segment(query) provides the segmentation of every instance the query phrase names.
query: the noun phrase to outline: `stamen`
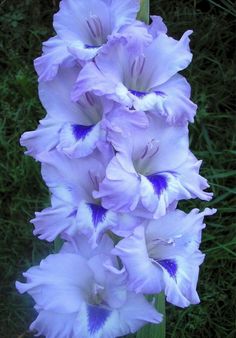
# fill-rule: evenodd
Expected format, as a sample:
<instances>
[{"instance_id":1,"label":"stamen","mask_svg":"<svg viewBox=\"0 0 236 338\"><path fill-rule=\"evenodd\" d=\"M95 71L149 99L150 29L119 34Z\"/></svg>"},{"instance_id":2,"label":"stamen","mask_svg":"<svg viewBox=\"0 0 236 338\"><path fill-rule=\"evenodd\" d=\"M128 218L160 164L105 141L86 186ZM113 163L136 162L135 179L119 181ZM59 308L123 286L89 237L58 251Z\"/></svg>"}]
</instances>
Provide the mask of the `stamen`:
<instances>
[{"instance_id":1,"label":"stamen","mask_svg":"<svg viewBox=\"0 0 236 338\"><path fill-rule=\"evenodd\" d=\"M92 17L94 18L94 24L96 28L97 37L102 37L103 33L103 28L100 18L96 16Z\"/></svg>"},{"instance_id":2,"label":"stamen","mask_svg":"<svg viewBox=\"0 0 236 338\"><path fill-rule=\"evenodd\" d=\"M131 69L131 77L135 76L134 75L134 68L136 63L136 59L135 59L132 64Z\"/></svg>"},{"instance_id":3,"label":"stamen","mask_svg":"<svg viewBox=\"0 0 236 338\"><path fill-rule=\"evenodd\" d=\"M153 157L159 150L159 142L157 140L153 139L146 145L143 155L142 154L141 159L145 159L143 158L148 157L149 159Z\"/></svg>"},{"instance_id":4,"label":"stamen","mask_svg":"<svg viewBox=\"0 0 236 338\"><path fill-rule=\"evenodd\" d=\"M98 190L99 188L99 181L100 183L98 175L90 170L88 170L88 173L93 185L95 190Z\"/></svg>"},{"instance_id":5,"label":"stamen","mask_svg":"<svg viewBox=\"0 0 236 338\"><path fill-rule=\"evenodd\" d=\"M95 102L94 103L94 99L90 93L86 92L86 94L85 95L88 102L91 106L93 106Z\"/></svg>"},{"instance_id":6,"label":"stamen","mask_svg":"<svg viewBox=\"0 0 236 338\"><path fill-rule=\"evenodd\" d=\"M92 34L94 38L96 38L96 34L95 31L94 31L92 26L89 20L87 19L86 21L91 33Z\"/></svg>"},{"instance_id":7,"label":"stamen","mask_svg":"<svg viewBox=\"0 0 236 338\"><path fill-rule=\"evenodd\" d=\"M142 74L146 60L146 59L143 55L142 57L142 62L139 72L139 76ZM141 55L140 58L141 60Z\"/></svg>"}]
</instances>

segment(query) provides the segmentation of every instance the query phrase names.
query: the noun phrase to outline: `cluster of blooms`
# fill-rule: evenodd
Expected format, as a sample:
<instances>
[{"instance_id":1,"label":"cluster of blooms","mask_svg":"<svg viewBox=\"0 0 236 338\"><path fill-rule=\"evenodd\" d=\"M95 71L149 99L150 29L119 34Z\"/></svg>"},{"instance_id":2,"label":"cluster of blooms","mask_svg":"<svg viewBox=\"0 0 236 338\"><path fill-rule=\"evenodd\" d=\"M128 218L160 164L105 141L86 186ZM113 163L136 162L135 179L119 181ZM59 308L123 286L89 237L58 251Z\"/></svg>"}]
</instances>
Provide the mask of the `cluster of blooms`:
<instances>
[{"instance_id":1,"label":"cluster of blooms","mask_svg":"<svg viewBox=\"0 0 236 338\"><path fill-rule=\"evenodd\" d=\"M51 207L37 213L33 221L35 234L42 240L53 241L59 236L65 241L59 253L50 255L37 266L31 268L25 273L26 283L17 282L16 286L20 293L28 292L33 298L38 316L31 326L32 330L49 338L100 338L118 337L136 331L147 323L160 323L163 317L144 296L164 292L169 303L182 307L200 302L196 289L199 267L205 257L199 249L204 216L213 214L215 210L206 209L201 213L197 208L187 214L177 209L178 200L197 198L208 201L213 195L204 191L208 186L206 180L198 174L201 163L189 150L188 123L193 122L197 107L190 99L190 86L184 77L178 73L190 64L192 57L189 47L189 31L185 32L179 41L167 36L167 28L160 17L153 16L150 26L136 20L140 5L138 0L62 0L59 11L54 17L54 27L57 35L47 41L43 47L43 55L35 60L35 67L39 77L39 95L47 114L35 131L23 133L21 144L27 148L27 153L41 162L43 178L51 192Z\"/></svg>"}]
</instances>

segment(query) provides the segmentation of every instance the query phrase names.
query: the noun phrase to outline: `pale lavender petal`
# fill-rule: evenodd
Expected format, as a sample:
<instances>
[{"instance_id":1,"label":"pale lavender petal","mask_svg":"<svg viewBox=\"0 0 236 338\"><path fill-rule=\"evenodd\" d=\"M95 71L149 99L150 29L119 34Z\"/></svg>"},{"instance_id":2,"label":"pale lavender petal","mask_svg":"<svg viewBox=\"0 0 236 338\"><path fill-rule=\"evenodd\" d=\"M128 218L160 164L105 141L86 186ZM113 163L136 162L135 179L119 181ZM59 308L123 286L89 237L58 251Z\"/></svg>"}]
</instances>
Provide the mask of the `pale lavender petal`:
<instances>
[{"instance_id":1,"label":"pale lavender petal","mask_svg":"<svg viewBox=\"0 0 236 338\"><path fill-rule=\"evenodd\" d=\"M75 59L69 52L66 45L59 37L55 36L55 37L51 38L43 44L43 55L35 59L34 65L39 77L39 81L49 81L53 79L57 74L60 66L63 67L73 67L76 63Z\"/></svg>"},{"instance_id":2,"label":"pale lavender petal","mask_svg":"<svg viewBox=\"0 0 236 338\"><path fill-rule=\"evenodd\" d=\"M114 244L112 240L108 235L104 234L101 238L98 245L94 248L92 247L90 242L86 236L84 235L77 235L72 237L68 237L68 241L64 242L64 243L60 251L60 253L75 253L81 256L87 260L89 261L93 256L100 255L104 255L109 256L111 252L111 251L114 247Z\"/></svg>"},{"instance_id":3,"label":"pale lavender petal","mask_svg":"<svg viewBox=\"0 0 236 338\"><path fill-rule=\"evenodd\" d=\"M48 311L54 311L60 313L72 313L78 311L84 296L84 292L92 287L92 271L89 269L85 260L79 256L74 254L57 254L55 255L51 255L41 261L40 266L31 268L23 275L27 279L27 283L16 282L16 287L20 293L28 292L32 296L39 307ZM79 270L84 273L78 273Z\"/></svg>"},{"instance_id":4,"label":"pale lavender petal","mask_svg":"<svg viewBox=\"0 0 236 338\"><path fill-rule=\"evenodd\" d=\"M57 207L52 207L44 209L42 212L36 212L35 215L36 217L30 222L34 224L35 229L33 230L34 235L38 235L39 239L46 240L50 242L55 240L58 235L65 233L73 234L77 231L74 212L74 208L67 204L64 205L60 205Z\"/></svg>"},{"instance_id":5,"label":"pale lavender petal","mask_svg":"<svg viewBox=\"0 0 236 338\"><path fill-rule=\"evenodd\" d=\"M54 27L60 38L66 42L69 50L73 55L81 60L88 60L93 58L96 54L101 46L106 43L109 36L115 34L124 26L133 23L139 9L139 0L126 0L122 1L116 0L111 1L95 0L90 0L85 3L72 0L65 1L63 0L60 5L60 10L54 17Z\"/></svg>"},{"instance_id":6,"label":"pale lavender petal","mask_svg":"<svg viewBox=\"0 0 236 338\"><path fill-rule=\"evenodd\" d=\"M213 193L203 191L208 188L209 188L209 185L206 179L202 177L199 173L202 162L202 161L197 160L195 156L190 152L189 153L188 160L176 169L180 176L179 177L180 180L185 189L189 191L189 194L192 196L189 198L200 198L200 199L208 201L212 199L213 195Z\"/></svg>"},{"instance_id":7,"label":"pale lavender petal","mask_svg":"<svg viewBox=\"0 0 236 338\"><path fill-rule=\"evenodd\" d=\"M135 229L133 234L125 239L121 240L112 251L113 254L118 255L121 259L126 268L128 273L129 283L130 288L136 292L148 293L152 294L161 292L163 288L163 282L161 272L160 270L156 269L155 265L152 263L149 257L146 245L145 236L145 228L141 226Z\"/></svg>"},{"instance_id":8,"label":"pale lavender petal","mask_svg":"<svg viewBox=\"0 0 236 338\"><path fill-rule=\"evenodd\" d=\"M186 31L183 35L179 41L169 37L165 34L160 34L146 50L146 61L144 73L151 75L150 84L150 88L154 88L164 83L168 80L179 71L184 69L188 66L192 59L192 55L189 49L189 35L192 34L192 31ZM147 67L151 64L152 68L148 69ZM158 59L156 56L158 53Z\"/></svg>"},{"instance_id":9,"label":"pale lavender petal","mask_svg":"<svg viewBox=\"0 0 236 338\"><path fill-rule=\"evenodd\" d=\"M33 131L26 132L21 136L20 141L21 145L27 148L26 154L36 158L38 154L42 152L51 150L55 148L58 143L59 137L59 133L61 129L62 125L61 123L57 123L51 118L48 116L41 121L37 129Z\"/></svg>"},{"instance_id":10,"label":"pale lavender petal","mask_svg":"<svg viewBox=\"0 0 236 338\"><path fill-rule=\"evenodd\" d=\"M64 314L50 311L40 311L35 321L31 324L30 329L32 331L36 331L38 335L43 335L48 338L56 338L60 336L64 338L71 338L73 333L73 327L75 319L77 314L75 313Z\"/></svg>"},{"instance_id":11,"label":"pale lavender petal","mask_svg":"<svg viewBox=\"0 0 236 338\"><path fill-rule=\"evenodd\" d=\"M125 212L129 212L135 209L137 205L139 198L139 190L140 180L138 176L133 169L133 173L129 173L124 170L117 156L112 159L107 168L107 176L100 185L98 192L94 192L93 196L96 198L102 198L102 203L105 208L115 211ZM131 171L132 169L132 163L131 165ZM129 164L127 162L127 167Z\"/></svg>"},{"instance_id":12,"label":"pale lavender petal","mask_svg":"<svg viewBox=\"0 0 236 338\"><path fill-rule=\"evenodd\" d=\"M178 124L184 124L189 121L193 123L195 114L196 114L197 106L190 100L191 90L190 86L187 81L182 75L176 74L166 82L161 85L156 87L155 89L163 92L166 94L166 98L163 102L162 109L153 109L158 113L166 117L167 123Z\"/></svg>"},{"instance_id":13,"label":"pale lavender petal","mask_svg":"<svg viewBox=\"0 0 236 338\"><path fill-rule=\"evenodd\" d=\"M167 28L163 21L163 19L159 16L151 16L152 22L149 26L149 32L153 37L154 38L159 37L157 36L161 33L167 34Z\"/></svg>"}]
</instances>

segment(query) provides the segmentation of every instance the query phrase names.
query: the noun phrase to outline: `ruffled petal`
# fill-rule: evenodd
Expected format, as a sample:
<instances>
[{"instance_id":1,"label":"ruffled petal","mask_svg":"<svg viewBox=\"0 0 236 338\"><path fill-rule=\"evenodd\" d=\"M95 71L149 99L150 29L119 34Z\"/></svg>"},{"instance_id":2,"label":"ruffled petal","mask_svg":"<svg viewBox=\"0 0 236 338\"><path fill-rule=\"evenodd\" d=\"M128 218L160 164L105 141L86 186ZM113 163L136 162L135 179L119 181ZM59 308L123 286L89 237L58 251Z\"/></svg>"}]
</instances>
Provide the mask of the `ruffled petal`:
<instances>
[{"instance_id":1,"label":"ruffled petal","mask_svg":"<svg viewBox=\"0 0 236 338\"><path fill-rule=\"evenodd\" d=\"M34 299L38 306L42 309L49 311L54 311L58 313L72 313L78 311L85 296L85 293L89 291L92 286L92 281L93 275L85 260L79 256L74 254L55 254L47 257L46 259L42 260L39 266L31 268L24 274L28 282L24 283L16 282L16 287L20 293L28 292Z\"/></svg>"},{"instance_id":2,"label":"ruffled petal","mask_svg":"<svg viewBox=\"0 0 236 338\"><path fill-rule=\"evenodd\" d=\"M176 74L166 82L161 85L156 87L155 90L163 92L166 96L165 100L163 100L161 108L153 106L154 107L150 109L165 117L167 122L173 124L186 124L188 121L193 123L197 108L197 105L193 103L190 99L191 90L190 86L187 81L182 75Z\"/></svg>"},{"instance_id":3,"label":"ruffled petal","mask_svg":"<svg viewBox=\"0 0 236 338\"><path fill-rule=\"evenodd\" d=\"M69 121L72 123L77 123L86 124L86 120L84 120L83 115L81 108L78 104L71 101L70 94L72 89L81 68L77 66L71 68L65 69L61 69L53 80L49 82L45 82L39 83L39 96L42 103L49 116L58 122L64 123Z\"/></svg>"},{"instance_id":4,"label":"ruffled petal","mask_svg":"<svg viewBox=\"0 0 236 338\"><path fill-rule=\"evenodd\" d=\"M212 199L213 195L213 193L203 191L208 188L209 188L209 185L206 179L202 177L199 173L201 164L202 164L202 161L198 161L194 155L190 152L188 158L182 165L177 168L176 169L176 173L177 171L179 175L179 179L186 190L188 190L191 197L188 198L200 198L200 199L208 201Z\"/></svg>"},{"instance_id":5,"label":"ruffled petal","mask_svg":"<svg viewBox=\"0 0 236 338\"><path fill-rule=\"evenodd\" d=\"M93 156L89 156L85 158L75 159L70 159L63 154L56 151L52 151L49 153L42 153L39 157L39 159L42 163L42 176L53 194L59 199L68 203L74 206L77 206L81 200L85 200L89 202L93 202L92 191L97 188L99 183L105 175L105 171L106 163L103 157L107 150L104 148L104 155L97 151L93 153Z\"/></svg>"},{"instance_id":6,"label":"ruffled petal","mask_svg":"<svg viewBox=\"0 0 236 338\"><path fill-rule=\"evenodd\" d=\"M34 64L35 69L39 77L39 81L49 81L53 79L57 74L60 66L63 67L73 67L76 63L75 58L70 54L64 41L62 41L59 37L55 36L55 37L51 38L43 44L43 55L35 59Z\"/></svg>"},{"instance_id":7,"label":"ruffled petal","mask_svg":"<svg viewBox=\"0 0 236 338\"><path fill-rule=\"evenodd\" d=\"M136 292L149 293L158 293L162 291L163 285L161 275L161 271L159 271L151 261L148 255L145 238L145 228L139 225L134 231L132 235L120 241L112 251L112 253L119 256L125 266L128 273L129 283L130 289Z\"/></svg>"},{"instance_id":8,"label":"ruffled petal","mask_svg":"<svg viewBox=\"0 0 236 338\"><path fill-rule=\"evenodd\" d=\"M125 305L122 308L111 311L104 307L98 306L93 306L89 305L82 307L74 326L74 333L76 337L91 338L104 338L117 337L136 332L136 331L149 322L157 324L161 322L162 317L146 300L142 295L137 295L133 293L130 293Z\"/></svg>"},{"instance_id":9,"label":"ruffled petal","mask_svg":"<svg viewBox=\"0 0 236 338\"><path fill-rule=\"evenodd\" d=\"M158 36L160 33L167 34L167 28L163 21L163 19L159 16L151 16L152 22L149 26L149 32L153 37L154 38L158 37Z\"/></svg>"},{"instance_id":10,"label":"ruffled petal","mask_svg":"<svg viewBox=\"0 0 236 338\"><path fill-rule=\"evenodd\" d=\"M62 127L62 123L57 123L52 119L48 116L41 121L37 129L33 131L26 132L21 136L20 141L21 145L27 148L26 154L31 156L37 159L37 155L45 151L49 151L55 148L58 143L59 138L59 134Z\"/></svg>"},{"instance_id":11,"label":"ruffled petal","mask_svg":"<svg viewBox=\"0 0 236 338\"><path fill-rule=\"evenodd\" d=\"M101 96L105 94L107 97L112 98L112 94L116 91L117 83L110 76L109 81L106 77L98 68L94 62L88 62L83 68L79 75L75 85L71 96L72 100L76 102L80 97L83 94L89 91L93 91L96 95Z\"/></svg>"},{"instance_id":12,"label":"ruffled petal","mask_svg":"<svg viewBox=\"0 0 236 338\"><path fill-rule=\"evenodd\" d=\"M91 154L94 150L100 138L101 132L100 128L100 124L93 125L87 126L75 124L66 123L62 128L60 134L60 140L57 149L61 151L71 158L77 158L87 156Z\"/></svg>"},{"instance_id":13,"label":"ruffled petal","mask_svg":"<svg viewBox=\"0 0 236 338\"><path fill-rule=\"evenodd\" d=\"M131 25L135 20L138 12L140 8L140 4L139 0L128 0L120 1L118 0L112 1L107 0L104 2L111 3L111 21L115 23L114 26L114 30L117 31L122 27L125 25Z\"/></svg>"},{"instance_id":14,"label":"ruffled petal","mask_svg":"<svg viewBox=\"0 0 236 338\"><path fill-rule=\"evenodd\" d=\"M167 301L171 303L180 307L186 307L192 304L196 304L200 302L196 289L198 279L199 269L199 265L204 261L204 255L200 252L196 252L186 257L176 256L173 261L176 266L174 271L167 267L160 264L160 267L163 271L164 291L167 297Z\"/></svg>"},{"instance_id":15,"label":"ruffled petal","mask_svg":"<svg viewBox=\"0 0 236 338\"><path fill-rule=\"evenodd\" d=\"M159 324L162 320L162 314L158 313L151 304L147 301L143 295L138 295L134 293L130 293L128 297L127 301L120 314L121 320L123 320L129 328L129 332L133 333L139 330L144 324L150 323Z\"/></svg>"},{"instance_id":16,"label":"ruffled petal","mask_svg":"<svg viewBox=\"0 0 236 338\"><path fill-rule=\"evenodd\" d=\"M192 59L192 55L189 49L189 36L193 31L186 31L183 35L179 41L169 37L165 34L160 34L157 38L153 40L152 44L148 47L145 53L146 57L146 61L145 66L144 73L149 74L150 78L149 85L150 89L158 86L164 83L168 80L174 75L178 72L184 69L188 66ZM152 67L148 69L148 65L152 65ZM158 55L158 58L155 56Z\"/></svg>"},{"instance_id":17,"label":"ruffled petal","mask_svg":"<svg viewBox=\"0 0 236 338\"><path fill-rule=\"evenodd\" d=\"M97 246L104 232L108 230L108 229L112 230L116 226L117 222L117 215L113 212L109 210L104 209L102 206L90 203L85 203L87 202L83 201L79 205L76 220L77 227L78 231L86 235L90 240L93 244L93 246Z\"/></svg>"},{"instance_id":18,"label":"ruffled petal","mask_svg":"<svg viewBox=\"0 0 236 338\"><path fill-rule=\"evenodd\" d=\"M74 212L74 208L68 204L66 205L60 205L56 207L45 208L42 212L36 212L35 215L36 217L30 222L34 224L35 228L33 232L34 235L38 235L39 239L44 240L51 242L55 240L57 236L64 233L68 234L72 234L76 232L76 225Z\"/></svg>"},{"instance_id":19,"label":"ruffled petal","mask_svg":"<svg viewBox=\"0 0 236 338\"><path fill-rule=\"evenodd\" d=\"M158 218L166 214L167 209L174 201L183 199L190 196L189 192L185 189L175 174L170 172L163 172L155 175L151 175L146 177L142 176L141 180L140 191L141 200L143 205L146 209L152 213L154 218Z\"/></svg>"},{"instance_id":20,"label":"ruffled petal","mask_svg":"<svg viewBox=\"0 0 236 338\"><path fill-rule=\"evenodd\" d=\"M111 161L108 166L106 171L106 175L107 175L103 181L99 186L99 191L92 194L96 198L102 198L102 204L106 209L110 209L114 211L125 212L129 212L135 209L138 203L139 197L139 189L140 181L139 176L135 173L134 169L131 173L123 169L121 164L116 155ZM132 163L131 165L131 171L132 169ZM127 167L129 164L127 162Z\"/></svg>"},{"instance_id":21,"label":"ruffled petal","mask_svg":"<svg viewBox=\"0 0 236 338\"><path fill-rule=\"evenodd\" d=\"M77 314L75 313L63 314L50 311L40 311L35 321L31 324L30 329L32 331L36 331L38 336L39 335L43 335L48 338L56 338L60 337L67 338L71 338L73 334L73 327L75 319Z\"/></svg>"},{"instance_id":22,"label":"ruffled petal","mask_svg":"<svg viewBox=\"0 0 236 338\"><path fill-rule=\"evenodd\" d=\"M104 255L109 256L114 246L114 244L112 240L108 235L104 234L100 239L98 246L97 245L94 249L91 245L91 244L88 239L85 235L79 235L71 237L69 237L67 242L64 243L60 251L60 253L75 253L81 256L87 260L89 260L93 257L99 255Z\"/></svg>"}]
</instances>

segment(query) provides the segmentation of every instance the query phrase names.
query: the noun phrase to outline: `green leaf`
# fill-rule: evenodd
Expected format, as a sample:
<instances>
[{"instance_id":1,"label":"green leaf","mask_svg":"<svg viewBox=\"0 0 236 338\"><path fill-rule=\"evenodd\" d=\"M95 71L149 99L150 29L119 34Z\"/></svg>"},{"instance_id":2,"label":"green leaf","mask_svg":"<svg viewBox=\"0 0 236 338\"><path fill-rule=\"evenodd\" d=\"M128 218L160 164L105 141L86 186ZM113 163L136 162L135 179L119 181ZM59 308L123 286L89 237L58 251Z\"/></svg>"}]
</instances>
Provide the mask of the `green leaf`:
<instances>
[{"instance_id":1,"label":"green leaf","mask_svg":"<svg viewBox=\"0 0 236 338\"><path fill-rule=\"evenodd\" d=\"M150 1L148 0L140 0L141 4L140 5L140 10L138 14L137 19L146 23L149 24L150 5Z\"/></svg>"},{"instance_id":2,"label":"green leaf","mask_svg":"<svg viewBox=\"0 0 236 338\"><path fill-rule=\"evenodd\" d=\"M57 237L54 241L54 253L58 253L60 250L64 242L60 237Z\"/></svg>"},{"instance_id":3,"label":"green leaf","mask_svg":"<svg viewBox=\"0 0 236 338\"><path fill-rule=\"evenodd\" d=\"M163 321L159 325L153 324L149 324L147 325L137 333L136 338L165 338L165 297L164 293L161 293L155 296L155 307L157 310L159 312L163 314Z\"/></svg>"}]
</instances>

